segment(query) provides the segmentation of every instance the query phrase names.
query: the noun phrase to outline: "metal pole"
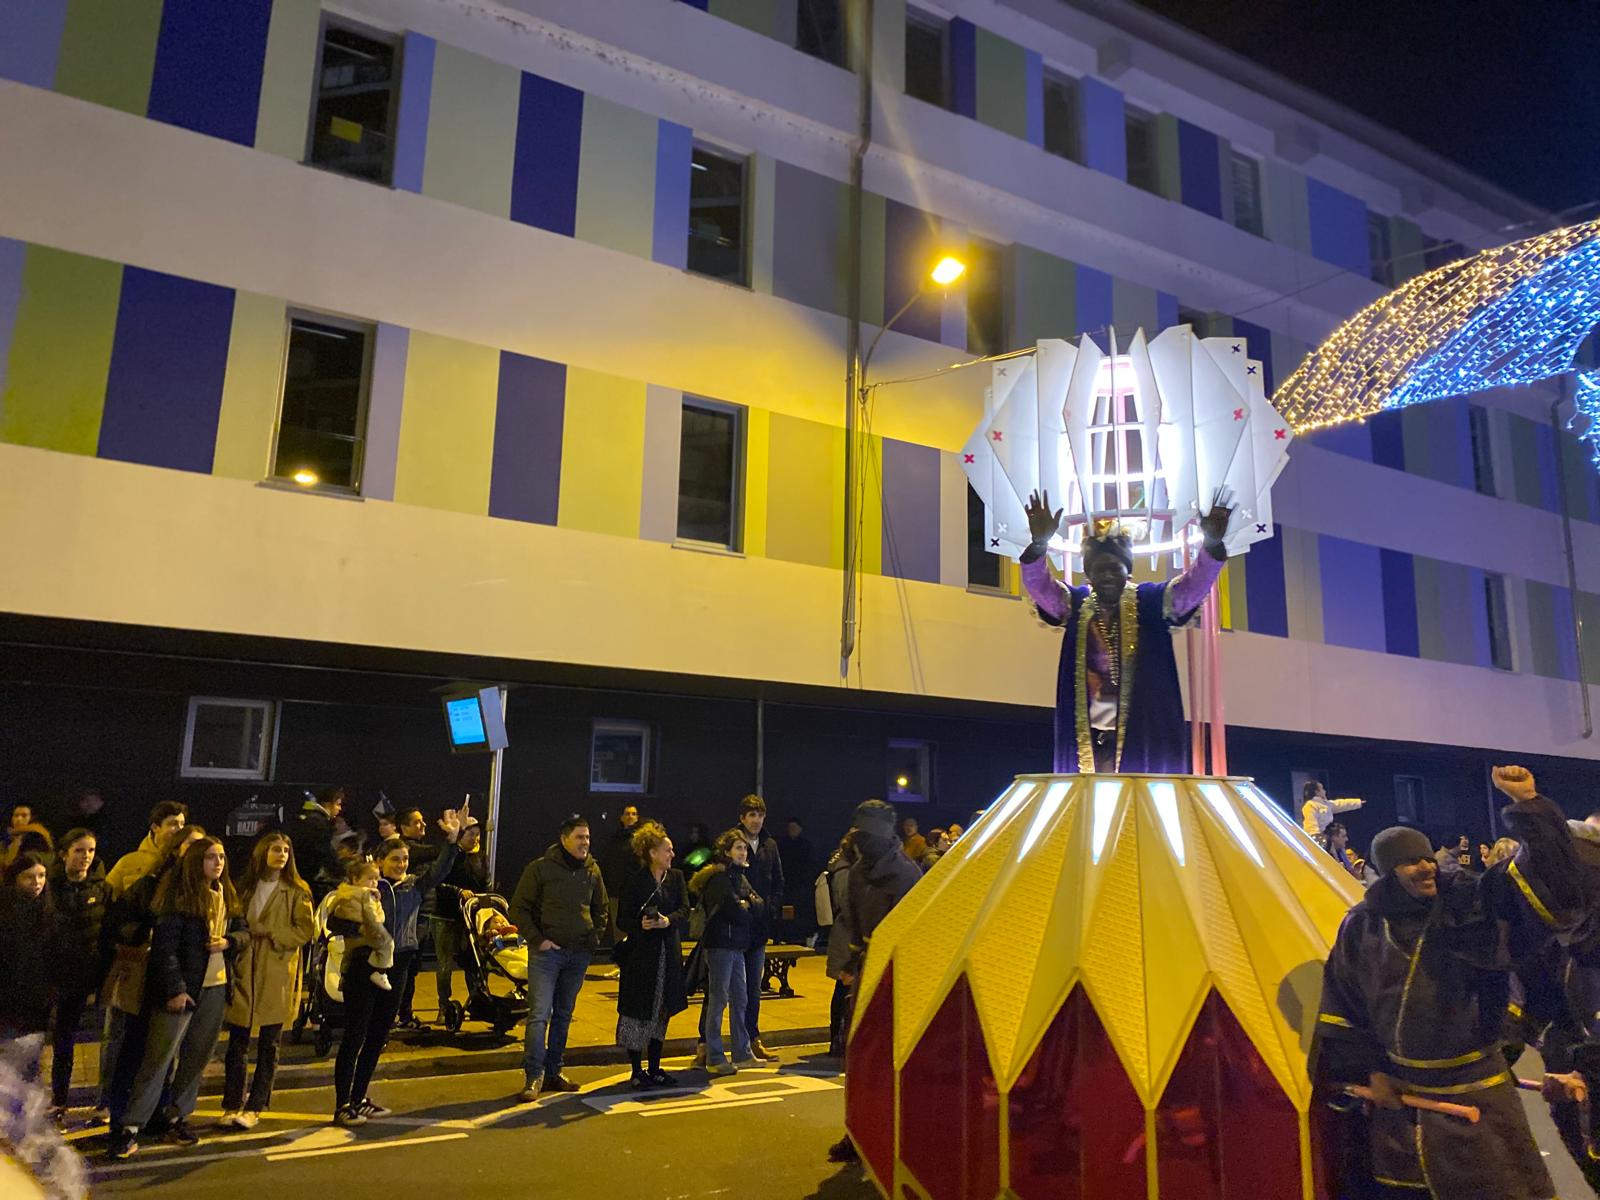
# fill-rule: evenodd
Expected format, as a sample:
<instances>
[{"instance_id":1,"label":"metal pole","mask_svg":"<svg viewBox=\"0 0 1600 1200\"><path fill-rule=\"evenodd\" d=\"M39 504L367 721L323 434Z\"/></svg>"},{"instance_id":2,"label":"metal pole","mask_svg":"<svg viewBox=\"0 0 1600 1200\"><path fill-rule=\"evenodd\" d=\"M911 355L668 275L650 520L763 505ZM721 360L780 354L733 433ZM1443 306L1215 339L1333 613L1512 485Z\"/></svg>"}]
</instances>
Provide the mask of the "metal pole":
<instances>
[{"instance_id":1,"label":"metal pole","mask_svg":"<svg viewBox=\"0 0 1600 1200\"><path fill-rule=\"evenodd\" d=\"M758 695L756 702L756 733L755 794L765 796L764 782L764 697Z\"/></svg>"},{"instance_id":2,"label":"metal pole","mask_svg":"<svg viewBox=\"0 0 1600 1200\"><path fill-rule=\"evenodd\" d=\"M485 822L487 829L487 866L488 878L492 887L495 880L500 805L503 776L503 758L504 748L493 750L491 758L488 797L488 810ZM504 684L497 687L503 724L507 708L507 689Z\"/></svg>"},{"instance_id":3,"label":"metal pole","mask_svg":"<svg viewBox=\"0 0 1600 1200\"><path fill-rule=\"evenodd\" d=\"M864 160L872 139L874 53L873 46L874 0L858 0L855 10L858 16L858 136L853 148L850 165L848 219L848 252L850 269L847 304L845 463L843 586L841 609L840 678L847 681L856 640L856 559L859 552L856 533L857 517L856 478L859 468L856 443L860 397L862 389L861 334L862 247Z\"/></svg>"},{"instance_id":4,"label":"metal pole","mask_svg":"<svg viewBox=\"0 0 1600 1200\"><path fill-rule=\"evenodd\" d=\"M1224 776L1228 774L1220 633L1220 592L1215 584L1205 604L1204 620L1209 682L1209 710L1211 749L1211 775Z\"/></svg>"},{"instance_id":5,"label":"metal pole","mask_svg":"<svg viewBox=\"0 0 1600 1200\"><path fill-rule=\"evenodd\" d=\"M1577 661L1578 686L1581 698L1584 723L1582 738L1590 739L1594 732L1594 723L1586 671L1582 611L1580 602L1563 455L1561 445L1561 430L1559 420L1559 408L1572 386L1570 374L1562 377L1561 394L1552 402L1550 419L1555 440L1558 491L1573 621L1573 631Z\"/></svg>"},{"instance_id":6,"label":"metal pole","mask_svg":"<svg viewBox=\"0 0 1600 1200\"><path fill-rule=\"evenodd\" d=\"M1194 775L1204 775L1206 771L1204 724L1202 718L1201 656L1203 652L1203 638L1192 623L1184 630L1187 655L1187 675L1190 705L1191 769ZM1183 564L1186 571L1192 563L1193 549L1185 537L1183 548Z\"/></svg>"}]
</instances>

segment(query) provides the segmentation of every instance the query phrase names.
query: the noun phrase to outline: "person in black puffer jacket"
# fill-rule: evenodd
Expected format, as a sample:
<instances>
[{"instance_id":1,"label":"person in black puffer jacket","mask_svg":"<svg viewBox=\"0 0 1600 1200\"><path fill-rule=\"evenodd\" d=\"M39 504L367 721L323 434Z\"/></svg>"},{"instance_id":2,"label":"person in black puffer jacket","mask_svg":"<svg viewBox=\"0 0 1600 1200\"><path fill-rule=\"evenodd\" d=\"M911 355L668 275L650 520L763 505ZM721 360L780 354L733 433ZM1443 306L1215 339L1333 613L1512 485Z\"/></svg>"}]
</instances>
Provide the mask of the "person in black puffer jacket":
<instances>
[{"instance_id":1,"label":"person in black puffer jacket","mask_svg":"<svg viewBox=\"0 0 1600 1200\"><path fill-rule=\"evenodd\" d=\"M41 855L31 851L22 851L5 867L0 898L0 980L0 1040L42 1033L47 1029L52 984L45 951L56 919L47 892L47 867Z\"/></svg>"},{"instance_id":2,"label":"person in black puffer jacket","mask_svg":"<svg viewBox=\"0 0 1600 1200\"><path fill-rule=\"evenodd\" d=\"M452 979L466 932L461 913L461 901L464 893L483 893L489 889L487 858L481 847L482 828L477 819L469 817L462 825L457 842L458 855L450 872L437 888L435 910L431 919L436 966L437 999L441 1021L452 996Z\"/></svg>"},{"instance_id":3,"label":"person in black puffer jacket","mask_svg":"<svg viewBox=\"0 0 1600 1200\"><path fill-rule=\"evenodd\" d=\"M113 1155L126 1159L137 1147L137 1131L155 1115L169 1071L176 1060L170 1102L164 1111L166 1141L189 1146L200 1140L186 1122L196 1105L202 1074L214 1051L222 1027L229 980L229 920L238 910L237 898L226 870L226 854L221 841L207 836L189 847L175 867L163 876L154 900L155 921L145 982L145 1006L149 1022L145 1049L123 1124L122 1137L132 1145L114 1144Z\"/></svg>"},{"instance_id":4,"label":"person in black puffer jacket","mask_svg":"<svg viewBox=\"0 0 1600 1200\"><path fill-rule=\"evenodd\" d=\"M719 836L715 847L718 860L696 874L690 885L691 892L699 895L705 914L705 931L702 939L707 961L707 992L702 1030L706 1045L706 1070L712 1076L734 1074L740 1062L754 1061L744 1015L746 953L762 920L765 900L754 891L746 875L750 851L748 842L735 830ZM722 1041L722 1012L727 1007L733 1044L733 1061L729 1063Z\"/></svg>"},{"instance_id":5,"label":"person in black puffer jacket","mask_svg":"<svg viewBox=\"0 0 1600 1200\"><path fill-rule=\"evenodd\" d=\"M75 1040L90 1000L98 993L110 962L104 925L110 900L110 889L103 872L95 873L97 841L94 833L84 827L68 831L60 844L61 856L51 873L48 887L58 920L49 952L56 984L56 1002L53 1023L52 1103L59 1122L68 1104L75 1053Z\"/></svg>"}]
</instances>

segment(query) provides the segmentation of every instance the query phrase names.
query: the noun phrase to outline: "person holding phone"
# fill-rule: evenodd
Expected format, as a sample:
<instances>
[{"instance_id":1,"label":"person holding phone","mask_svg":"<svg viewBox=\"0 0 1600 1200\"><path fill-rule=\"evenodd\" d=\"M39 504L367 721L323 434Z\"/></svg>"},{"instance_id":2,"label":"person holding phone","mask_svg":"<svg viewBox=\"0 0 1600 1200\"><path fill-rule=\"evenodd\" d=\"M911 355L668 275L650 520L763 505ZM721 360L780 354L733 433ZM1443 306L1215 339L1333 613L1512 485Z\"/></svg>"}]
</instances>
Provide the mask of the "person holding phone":
<instances>
[{"instance_id":1,"label":"person holding phone","mask_svg":"<svg viewBox=\"0 0 1600 1200\"><path fill-rule=\"evenodd\" d=\"M680 941L688 916L687 890L681 872L672 868L674 847L664 828L653 820L636 826L630 844L636 866L623 877L618 899L617 924L623 938L615 951L620 974L616 1041L628 1053L633 1071L630 1085L636 1089L670 1086L676 1081L661 1069L661 1056L669 1018L688 1007Z\"/></svg>"},{"instance_id":2,"label":"person holding phone","mask_svg":"<svg viewBox=\"0 0 1600 1200\"><path fill-rule=\"evenodd\" d=\"M113 1147L113 1157L126 1158L137 1149L137 1132L156 1114L170 1066L176 1061L164 1138L175 1145L194 1145L199 1139L186 1122L196 1106L202 1074L213 1053L222 1028L229 980L227 927L230 916L238 911L237 897L226 870L227 856L220 840L207 837L190 847L157 888L154 904L156 919L148 962L145 993L148 1021L146 1044L119 1139Z\"/></svg>"}]
</instances>

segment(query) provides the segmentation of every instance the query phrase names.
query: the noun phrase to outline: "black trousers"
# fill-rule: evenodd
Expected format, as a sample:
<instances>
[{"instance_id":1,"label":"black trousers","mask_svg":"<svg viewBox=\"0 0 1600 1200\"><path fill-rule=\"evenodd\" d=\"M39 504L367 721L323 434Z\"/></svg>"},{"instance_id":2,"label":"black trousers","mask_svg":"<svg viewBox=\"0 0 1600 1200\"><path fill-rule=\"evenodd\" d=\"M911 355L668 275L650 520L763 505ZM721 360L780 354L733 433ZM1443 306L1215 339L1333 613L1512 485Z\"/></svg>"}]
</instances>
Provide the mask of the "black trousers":
<instances>
[{"instance_id":1,"label":"black trousers","mask_svg":"<svg viewBox=\"0 0 1600 1200\"><path fill-rule=\"evenodd\" d=\"M416 951L397 952L394 965L386 972L392 984L390 992L374 987L370 979L371 969L364 957L354 962L347 962L342 982L345 1001L345 1024L335 1067L336 1108L341 1109L366 1098L367 1090L400 1006L402 984L417 959Z\"/></svg>"},{"instance_id":2,"label":"black trousers","mask_svg":"<svg viewBox=\"0 0 1600 1200\"><path fill-rule=\"evenodd\" d=\"M75 1042L87 1005L90 993L85 992L65 991L57 996L52 1029L52 1104L63 1108L69 1103L71 1082L75 1057Z\"/></svg>"},{"instance_id":3,"label":"black trousers","mask_svg":"<svg viewBox=\"0 0 1600 1200\"><path fill-rule=\"evenodd\" d=\"M226 1113L242 1109L258 1113L269 1107L278 1061L282 1024L261 1026L258 1033L256 1063L247 1101L245 1095L247 1063L251 1038L248 1027L227 1025L228 1040L225 1061L225 1082L222 1107Z\"/></svg>"}]
</instances>

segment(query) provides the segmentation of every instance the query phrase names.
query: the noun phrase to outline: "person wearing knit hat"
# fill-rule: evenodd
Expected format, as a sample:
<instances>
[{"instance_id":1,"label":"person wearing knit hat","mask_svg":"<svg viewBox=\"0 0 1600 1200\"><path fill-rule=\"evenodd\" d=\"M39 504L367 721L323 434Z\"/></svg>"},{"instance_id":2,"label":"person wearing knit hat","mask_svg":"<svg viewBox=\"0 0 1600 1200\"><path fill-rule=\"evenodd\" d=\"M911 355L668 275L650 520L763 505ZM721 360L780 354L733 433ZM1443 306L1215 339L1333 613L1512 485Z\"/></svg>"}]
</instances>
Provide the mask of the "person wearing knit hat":
<instances>
[{"instance_id":1,"label":"person wearing knit hat","mask_svg":"<svg viewBox=\"0 0 1600 1200\"><path fill-rule=\"evenodd\" d=\"M898 837L895 808L880 799L870 799L857 806L852 823L857 861L848 874L846 904L829 937L849 937L850 952L838 978L851 988L850 1007L854 1004L855 985L873 933L879 924L922 878L921 869L907 856ZM854 1162L859 1155L848 1133L829 1149L829 1161ZM848 1012L842 1022L845 1029L851 1024Z\"/></svg>"},{"instance_id":2,"label":"person wearing knit hat","mask_svg":"<svg viewBox=\"0 0 1600 1200\"><path fill-rule=\"evenodd\" d=\"M1129 535L1114 523L1085 534L1080 547L1086 586L1069 586L1051 574L1048 555L1061 549L1057 540L1063 510L1051 510L1048 493L1032 493L1025 509L1033 541L1020 557L1023 582L1042 622L1063 628L1057 680L1054 772L1186 773L1191 765L1176 664L1169 631L1194 619L1215 584L1229 555L1224 544L1234 509L1229 491L1218 489L1212 508L1197 521L1204 543L1185 572L1168 582L1128 585L1135 561Z\"/></svg>"},{"instance_id":3,"label":"person wearing knit hat","mask_svg":"<svg viewBox=\"0 0 1600 1200\"><path fill-rule=\"evenodd\" d=\"M1546 950L1556 932L1581 917L1584 899L1576 852L1561 809L1537 792L1532 774L1522 767L1496 767L1492 782L1511 802L1500 814L1510 834L1522 844L1516 857L1481 874L1459 871L1441 875L1428 837L1405 825L1384 829L1372 842L1371 859L1381 876L1343 921L1326 965L1311 1061L1317 1084L1334 1088L1357 1085L1370 1089L1371 1173L1385 1185L1422 1189L1429 1195L1495 1200L1549 1200L1555 1193L1499 1041L1508 1005L1511 964ZM1478 1107L1479 1123L1403 1105L1407 1092Z\"/></svg>"}]
</instances>

